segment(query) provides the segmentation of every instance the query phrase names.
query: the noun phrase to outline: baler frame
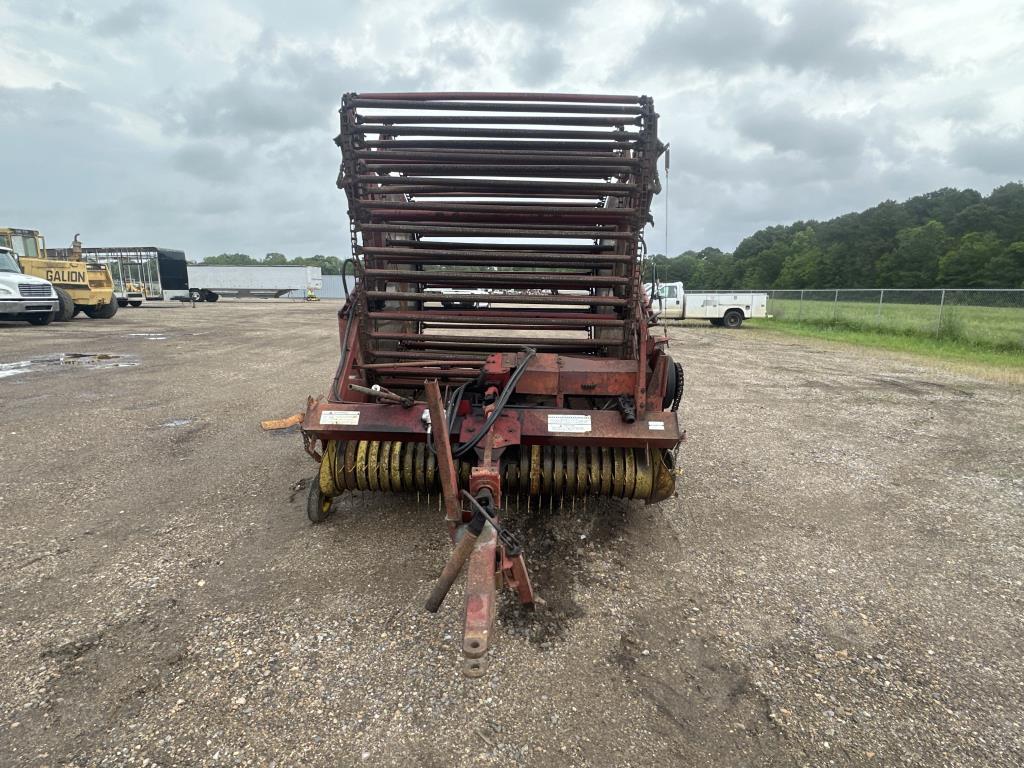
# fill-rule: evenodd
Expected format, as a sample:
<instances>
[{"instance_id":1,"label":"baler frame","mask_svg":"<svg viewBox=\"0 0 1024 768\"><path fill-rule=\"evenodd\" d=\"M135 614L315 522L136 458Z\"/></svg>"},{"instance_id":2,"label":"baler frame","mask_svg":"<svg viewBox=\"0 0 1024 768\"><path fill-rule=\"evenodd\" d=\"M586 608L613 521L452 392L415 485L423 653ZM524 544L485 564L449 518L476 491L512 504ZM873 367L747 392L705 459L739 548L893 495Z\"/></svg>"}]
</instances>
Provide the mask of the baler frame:
<instances>
[{"instance_id":1,"label":"baler frame","mask_svg":"<svg viewBox=\"0 0 1024 768\"><path fill-rule=\"evenodd\" d=\"M343 97L338 143L343 155L338 185L347 192L356 286L338 316L342 355L327 397L309 401L302 428L307 451L322 464L310 490L309 516L316 522L327 516L332 498L346 490L438 491L444 498L449 531L456 546L446 574L470 559L464 650L467 674L481 674L494 609L494 581L504 580L526 605L534 596L523 559L499 520L506 496L549 497L596 495L657 501L670 495L676 483L672 452L682 438L676 413L682 386L681 368L667 355L667 336L650 332L650 304L642 288L643 236L652 197L659 189L656 162L664 148L657 138L657 115L648 97L565 94L459 93L349 94ZM444 290L460 290L456 311L442 300Z\"/></svg>"}]
</instances>

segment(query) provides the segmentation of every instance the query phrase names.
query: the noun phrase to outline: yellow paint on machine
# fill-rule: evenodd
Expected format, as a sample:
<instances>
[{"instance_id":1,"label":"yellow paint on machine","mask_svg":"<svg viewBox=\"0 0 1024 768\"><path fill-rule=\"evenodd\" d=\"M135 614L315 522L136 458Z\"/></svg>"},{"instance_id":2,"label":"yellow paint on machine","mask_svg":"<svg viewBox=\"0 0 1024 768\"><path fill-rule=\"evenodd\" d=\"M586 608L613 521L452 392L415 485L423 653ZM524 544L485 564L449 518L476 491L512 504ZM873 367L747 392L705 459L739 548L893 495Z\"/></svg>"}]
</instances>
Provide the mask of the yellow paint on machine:
<instances>
[{"instance_id":1,"label":"yellow paint on machine","mask_svg":"<svg viewBox=\"0 0 1024 768\"><path fill-rule=\"evenodd\" d=\"M116 304L112 277L106 266L85 261L81 251L81 243L76 238L70 249L47 250L44 237L36 230L0 227L0 244L14 249L23 273L46 279L70 295L76 307L82 309L96 317L111 317L113 313L101 308Z\"/></svg>"}]
</instances>

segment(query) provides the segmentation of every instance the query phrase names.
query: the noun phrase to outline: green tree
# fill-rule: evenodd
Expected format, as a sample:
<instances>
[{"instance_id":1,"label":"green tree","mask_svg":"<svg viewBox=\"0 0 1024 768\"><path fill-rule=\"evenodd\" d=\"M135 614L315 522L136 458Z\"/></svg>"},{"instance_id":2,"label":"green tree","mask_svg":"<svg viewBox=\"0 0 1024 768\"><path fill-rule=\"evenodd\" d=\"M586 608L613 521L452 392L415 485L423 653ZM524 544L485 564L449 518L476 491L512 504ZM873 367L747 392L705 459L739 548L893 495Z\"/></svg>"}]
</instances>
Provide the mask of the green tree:
<instances>
[{"instance_id":1,"label":"green tree","mask_svg":"<svg viewBox=\"0 0 1024 768\"><path fill-rule=\"evenodd\" d=\"M934 286L938 275L939 257L947 251L949 243L944 226L937 221L930 221L922 226L903 229L896 235L896 248L886 253L879 259L877 267L877 284L881 287L904 288L926 288Z\"/></svg>"},{"instance_id":2,"label":"green tree","mask_svg":"<svg viewBox=\"0 0 1024 768\"><path fill-rule=\"evenodd\" d=\"M796 289L820 287L820 273L823 261L823 255L813 228L808 227L794 237L793 242L774 287Z\"/></svg>"},{"instance_id":3,"label":"green tree","mask_svg":"<svg viewBox=\"0 0 1024 768\"><path fill-rule=\"evenodd\" d=\"M284 254L276 252L271 252L266 254L262 262L263 265L281 266L286 265L290 262Z\"/></svg>"},{"instance_id":4,"label":"green tree","mask_svg":"<svg viewBox=\"0 0 1024 768\"><path fill-rule=\"evenodd\" d=\"M1009 245L999 254L991 259L985 266L985 280L987 287L998 288L1024 288L1024 241L1018 241Z\"/></svg>"},{"instance_id":5,"label":"green tree","mask_svg":"<svg viewBox=\"0 0 1024 768\"><path fill-rule=\"evenodd\" d=\"M245 253L223 253L216 256L211 256L204 259L203 263L214 265L247 266L260 263Z\"/></svg>"},{"instance_id":6,"label":"green tree","mask_svg":"<svg viewBox=\"0 0 1024 768\"><path fill-rule=\"evenodd\" d=\"M990 232L971 232L963 237L957 246L950 250L939 260L939 283L944 287L960 288L985 287L987 283L986 268L991 261L1002 253L1003 248L997 236Z\"/></svg>"}]
</instances>

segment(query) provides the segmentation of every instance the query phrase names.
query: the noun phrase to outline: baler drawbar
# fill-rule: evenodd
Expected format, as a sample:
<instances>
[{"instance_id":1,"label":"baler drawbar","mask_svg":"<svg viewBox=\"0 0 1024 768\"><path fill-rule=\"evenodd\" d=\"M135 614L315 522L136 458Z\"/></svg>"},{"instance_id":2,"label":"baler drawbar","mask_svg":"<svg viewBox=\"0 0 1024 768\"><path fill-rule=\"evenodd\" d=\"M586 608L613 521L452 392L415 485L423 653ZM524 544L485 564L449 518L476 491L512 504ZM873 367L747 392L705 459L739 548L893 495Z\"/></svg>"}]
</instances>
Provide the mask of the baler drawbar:
<instances>
[{"instance_id":1,"label":"baler drawbar","mask_svg":"<svg viewBox=\"0 0 1024 768\"><path fill-rule=\"evenodd\" d=\"M463 670L469 676L483 675L495 610L495 583L502 580L526 606L535 599L521 544L503 524L511 499L545 500L594 496L659 501L674 493L674 450L682 438L677 413L683 386L682 367L668 356L666 335L652 333L650 305L642 287L643 237L653 195L659 191L657 117L649 97L572 94L496 93L350 93L343 96L339 144L343 159L337 185L347 193L355 286L338 315L341 355L326 397L309 401L301 427L306 449L321 465L309 488L307 511L313 523L327 519L334 498L349 490L439 493L454 548L426 607L435 611L468 561Z\"/></svg>"}]
</instances>

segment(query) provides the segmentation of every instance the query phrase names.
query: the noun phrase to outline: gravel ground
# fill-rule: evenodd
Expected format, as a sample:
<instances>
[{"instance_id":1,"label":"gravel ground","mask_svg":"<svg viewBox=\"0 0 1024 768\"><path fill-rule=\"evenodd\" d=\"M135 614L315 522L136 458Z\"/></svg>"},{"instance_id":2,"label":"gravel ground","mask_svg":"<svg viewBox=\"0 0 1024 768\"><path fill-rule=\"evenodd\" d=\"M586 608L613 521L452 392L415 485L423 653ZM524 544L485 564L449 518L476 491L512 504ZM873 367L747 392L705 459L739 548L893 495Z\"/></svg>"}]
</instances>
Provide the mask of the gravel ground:
<instances>
[{"instance_id":1,"label":"gravel ground","mask_svg":"<svg viewBox=\"0 0 1024 768\"><path fill-rule=\"evenodd\" d=\"M488 677L469 681L459 674L460 592L435 617L422 612L422 602L446 556L446 537L435 499L352 493L323 527L306 523L302 485L314 470L296 434L261 434L259 419L288 415L325 388L337 358L334 305L222 301L215 305L123 309L112 322L78 319L67 325L0 324L0 364L42 359L16 374L0 366L0 655L0 765L411 765L645 766L650 765L1021 765L1024 761L1023 588L1024 402L1018 389L883 353L788 338L750 329L673 328L673 351L687 366L685 473L677 499L651 506L607 501L517 515L544 610L532 616L504 603ZM44 356L62 351L125 356L58 366Z\"/></svg>"}]
</instances>

